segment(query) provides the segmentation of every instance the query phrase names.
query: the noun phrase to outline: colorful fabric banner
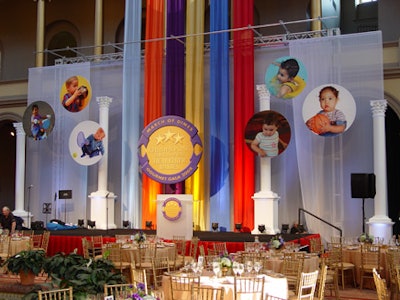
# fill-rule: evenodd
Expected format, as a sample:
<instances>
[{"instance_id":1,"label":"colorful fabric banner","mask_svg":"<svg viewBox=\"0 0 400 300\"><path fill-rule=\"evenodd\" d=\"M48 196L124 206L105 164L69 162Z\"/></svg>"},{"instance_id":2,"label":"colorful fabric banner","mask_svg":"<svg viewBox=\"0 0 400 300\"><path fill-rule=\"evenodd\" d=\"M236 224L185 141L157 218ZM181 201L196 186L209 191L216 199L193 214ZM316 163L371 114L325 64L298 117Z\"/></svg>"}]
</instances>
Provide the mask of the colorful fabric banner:
<instances>
[{"instance_id":1,"label":"colorful fabric banner","mask_svg":"<svg viewBox=\"0 0 400 300\"><path fill-rule=\"evenodd\" d=\"M230 70L229 65L229 32L210 34L210 135L210 202L209 206L210 216L210 229L212 222L218 222L221 227L230 228L231 216L230 193L230 179L229 174L230 168L229 141L230 143L229 108L229 74ZM210 2L210 32L229 29L229 4L228 0L214 0Z\"/></svg>"},{"instance_id":2,"label":"colorful fabric banner","mask_svg":"<svg viewBox=\"0 0 400 300\"><path fill-rule=\"evenodd\" d=\"M164 42L162 40L158 41L145 42L145 51L144 96L144 124L145 126L152 121L162 116L162 96L163 46ZM152 220L155 225L156 217L156 204L157 194L162 193L162 185L143 174L142 181L142 226L145 227L145 220ZM146 14L146 40L149 40L164 37L164 0L147 1Z\"/></svg>"},{"instance_id":3,"label":"colorful fabric banner","mask_svg":"<svg viewBox=\"0 0 400 300\"><path fill-rule=\"evenodd\" d=\"M204 1L188 1L187 6L186 19L191 21L186 23L186 34L189 35L186 39L186 119L194 124L198 130L201 140L206 144L204 140L204 54L204 35L190 36L195 34L204 32ZM189 194L193 194L194 203L193 204L193 219L195 226L198 225L204 229L205 227L205 220L204 203L206 186L204 180L204 159L202 159L198 165L198 169L190 178L185 181L185 192Z\"/></svg>"},{"instance_id":4,"label":"colorful fabric banner","mask_svg":"<svg viewBox=\"0 0 400 300\"><path fill-rule=\"evenodd\" d=\"M244 139L244 131L247 123L254 113L254 59L253 30L243 30L235 31L233 36L234 54L234 160L234 223L241 223L243 227L248 227L251 231L254 227L254 203L252 197L255 189L254 184L254 155L246 145ZM242 28L253 24L253 13L254 5L253 0L244 1L240 0L233 0L234 28Z\"/></svg>"}]
</instances>

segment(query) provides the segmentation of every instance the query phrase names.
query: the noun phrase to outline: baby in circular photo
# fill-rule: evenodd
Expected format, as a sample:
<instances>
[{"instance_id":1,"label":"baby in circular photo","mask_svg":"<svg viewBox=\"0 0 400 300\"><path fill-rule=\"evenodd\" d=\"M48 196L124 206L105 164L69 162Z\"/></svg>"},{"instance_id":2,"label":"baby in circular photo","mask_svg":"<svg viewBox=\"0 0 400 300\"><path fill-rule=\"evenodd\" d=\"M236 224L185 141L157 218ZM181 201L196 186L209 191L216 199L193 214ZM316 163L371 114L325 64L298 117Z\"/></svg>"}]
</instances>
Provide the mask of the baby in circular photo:
<instances>
[{"instance_id":1,"label":"baby in circular photo","mask_svg":"<svg viewBox=\"0 0 400 300\"><path fill-rule=\"evenodd\" d=\"M35 140L42 140L46 139L53 129L55 120L54 117L54 112L50 105L43 101L35 101L27 107L24 113L23 120L23 127L25 132L27 136Z\"/></svg>"},{"instance_id":2,"label":"baby in circular photo","mask_svg":"<svg viewBox=\"0 0 400 300\"><path fill-rule=\"evenodd\" d=\"M290 138L290 126L286 119L280 113L273 111L263 111L254 115L247 124L245 134L247 144L250 148L252 150L261 157L274 157L280 154L287 148Z\"/></svg>"},{"instance_id":3,"label":"baby in circular photo","mask_svg":"<svg viewBox=\"0 0 400 300\"><path fill-rule=\"evenodd\" d=\"M76 126L71 133L69 140L69 147L72 158L78 163L82 165L92 165L98 162L102 158L105 153L105 148L103 144L103 141L106 136L104 130L98 123L91 121L83 121Z\"/></svg>"},{"instance_id":4,"label":"baby in circular photo","mask_svg":"<svg viewBox=\"0 0 400 300\"><path fill-rule=\"evenodd\" d=\"M303 107L303 116L306 126L314 133L321 136L334 136L345 132L350 126L354 120L356 111L355 102L351 94L343 87L331 84L316 87L306 98Z\"/></svg>"},{"instance_id":5,"label":"baby in circular photo","mask_svg":"<svg viewBox=\"0 0 400 300\"><path fill-rule=\"evenodd\" d=\"M64 84L60 91L60 95L61 103L65 109L71 112L78 112L82 110L87 106L90 101L91 96L91 92L90 85L86 78L78 75L74 75L66 79Z\"/></svg>"},{"instance_id":6,"label":"baby in circular photo","mask_svg":"<svg viewBox=\"0 0 400 300\"><path fill-rule=\"evenodd\" d=\"M279 98L286 99L290 99L300 94L306 86L307 74L306 70L304 66L298 59L290 57L281 57L268 66L265 78L265 82L267 87L271 94Z\"/></svg>"}]
</instances>

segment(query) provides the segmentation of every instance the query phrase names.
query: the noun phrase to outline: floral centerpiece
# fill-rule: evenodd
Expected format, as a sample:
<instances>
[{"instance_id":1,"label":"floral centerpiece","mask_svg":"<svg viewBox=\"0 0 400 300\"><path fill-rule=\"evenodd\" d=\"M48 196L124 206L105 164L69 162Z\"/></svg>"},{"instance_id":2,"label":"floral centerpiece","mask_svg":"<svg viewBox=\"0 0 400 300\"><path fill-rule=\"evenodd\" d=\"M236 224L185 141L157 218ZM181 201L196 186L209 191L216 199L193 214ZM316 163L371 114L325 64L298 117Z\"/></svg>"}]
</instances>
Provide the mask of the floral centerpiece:
<instances>
[{"instance_id":1,"label":"floral centerpiece","mask_svg":"<svg viewBox=\"0 0 400 300\"><path fill-rule=\"evenodd\" d=\"M268 245L270 250L271 249L280 249L282 248L284 244L284 240L281 235L277 235L273 237L272 237Z\"/></svg>"},{"instance_id":2,"label":"floral centerpiece","mask_svg":"<svg viewBox=\"0 0 400 300\"><path fill-rule=\"evenodd\" d=\"M126 289L126 299L131 299L144 300L148 299L149 300L159 300L159 298L157 298L153 295L146 294L145 291L145 285L142 283L138 283L136 287L133 285Z\"/></svg>"},{"instance_id":3,"label":"floral centerpiece","mask_svg":"<svg viewBox=\"0 0 400 300\"><path fill-rule=\"evenodd\" d=\"M229 254L225 252L220 255L220 261L219 259L222 276L225 276L229 274L233 264L233 259Z\"/></svg>"},{"instance_id":4,"label":"floral centerpiece","mask_svg":"<svg viewBox=\"0 0 400 300\"><path fill-rule=\"evenodd\" d=\"M363 233L358 237L358 241L362 243L373 243L374 241L374 239L373 235L371 235L367 233Z\"/></svg>"},{"instance_id":5,"label":"floral centerpiece","mask_svg":"<svg viewBox=\"0 0 400 300\"><path fill-rule=\"evenodd\" d=\"M141 231L137 233L134 236L134 241L138 243L139 244L140 244L146 241L146 235L142 232L144 231Z\"/></svg>"}]
</instances>

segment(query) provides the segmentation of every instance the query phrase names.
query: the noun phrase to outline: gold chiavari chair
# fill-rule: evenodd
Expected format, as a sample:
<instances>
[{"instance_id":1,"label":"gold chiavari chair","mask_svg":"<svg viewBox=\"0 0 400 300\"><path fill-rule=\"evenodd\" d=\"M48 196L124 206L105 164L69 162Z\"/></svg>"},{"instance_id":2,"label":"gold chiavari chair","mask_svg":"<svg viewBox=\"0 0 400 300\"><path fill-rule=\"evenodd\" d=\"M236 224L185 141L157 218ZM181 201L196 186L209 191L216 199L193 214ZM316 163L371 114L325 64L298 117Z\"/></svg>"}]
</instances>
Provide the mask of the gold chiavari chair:
<instances>
[{"instance_id":1,"label":"gold chiavari chair","mask_svg":"<svg viewBox=\"0 0 400 300\"><path fill-rule=\"evenodd\" d=\"M145 294L148 294L147 274L147 271L144 269L139 269L131 268L131 281L134 286L138 286L138 284L142 284L144 289Z\"/></svg>"},{"instance_id":2,"label":"gold chiavari chair","mask_svg":"<svg viewBox=\"0 0 400 300\"><path fill-rule=\"evenodd\" d=\"M202 286L198 287L196 286L192 286L191 297L192 300L224 300L225 292L224 288L222 287L216 288L218 287L212 287Z\"/></svg>"},{"instance_id":3,"label":"gold chiavari chair","mask_svg":"<svg viewBox=\"0 0 400 300\"><path fill-rule=\"evenodd\" d=\"M123 295L125 291L131 291L136 289L136 287L131 283L126 283L122 284L105 284L104 287L104 296L114 296L114 299L122 299L122 295Z\"/></svg>"},{"instance_id":4,"label":"gold chiavari chair","mask_svg":"<svg viewBox=\"0 0 400 300\"><path fill-rule=\"evenodd\" d=\"M223 254L228 253L226 242L216 242L213 244L214 250L215 250L217 254Z\"/></svg>"},{"instance_id":5,"label":"gold chiavari chair","mask_svg":"<svg viewBox=\"0 0 400 300\"><path fill-rule=\"evenodd\" d=\"M132 263L130 262L123 261L122 257L121 248L121 244L119 243L109 243L105 245L104 246L104 252L103 256L105 257L113 263L116 269L120 271L123 274L128 274L128 278L130 276L131 268L133 268Z\"/></svg>"},{"instance_id":6,"label":"gold chiavari chair","mask_svg":"<svg viewBox=\"0 0 400 300\"><path fill-rule=\"evenodd\" d=\"M152 258L152 274L153 274L152 278L152 282L155 289L161 288L162 284L162 278L165 272L169 273L170 271L170 267L168 257L154 257L156 258Z\"/></svg>"},{"instance_id":7,"label":"gold chiavari chair","mask_svg":"<svg viewBox=\"0 0 400 300\"><path fill-rule=\"evenodd\" d=\"M241 299L242 295L247 294L247 295L251 294L252 295L252 299L262 300L264 296L264 288L265 278L263 277L253 277L255 276L247 277L239 277L235 276L234 279L234 300Z\"/></svg>"},{"instance_id":8,"label":"gold chiavari chair","mask_svg":"<svg viewBox=\"0 0 400 300\"><path fill-rule=\"evenodd\" d=\"M11 248L11 237L8 235L1 235L0 238L0 257L1 261L3 261L7 260L11 253L10 254Z\"/></svg>"},{"instance_id":9,"label":"gold chiavari chair","mask_svg":"<svg viewBox=\"0 0 400 300\"><path fill-rule=\"evenodd\" d=\"M396 247L389 247L386 252L386 267L389 274L390 292L391 298L397 299L399 294L399 290L400 286L399 287L397 279L396 266L400 264L400 248Z\"/></svg>"},{"instance_id":10,"label":"gold chiavari chair","mask_svg":"<svg viewBox=\"0 0 400 300\"><path fill-rule=\"evenodd\" d=\"M344 289L345 282L345 278L344 278L346 270L347 271L351 271L352 273L354 287L356 287L355 270L355 265L351 263L343 261L343 258L342 243L328 243L327 245L328 251L327 256L328 254L327 262L329 269L333 270L337 268L338 274L338 275L341 279L342 289Z\"/></svg>"},{"instance_id":11,"label":"gold chiavari chair","mask_svg":"<svg viewBox=\"0 0 400 300\"><path fill-rule=\"evenodd\" d=\"M313 300L317 282L318 276L319 271L317 269L316 271L307 273L303 272L301 273L301 277L298 286L297 291L298 291L296 295L292 296L289 297L289 300L295 300L308 299Z\"/></svg>"},{"instance_id":12,"label":"gold chiavari chair","mask_svg":"<svg viewBox=\"0 0 400 300\"><path fill-rule=\"evenodd\" d=\"M104 242L103 241L103 237L102 235L99 235L95 236L91 236L91 240L89 244L89 252L92 258L94 258L102 255Z\"/></svg>"},{"instance_id":13,"label":"gold chiavari chair","mask_svg":"<svg viewBox=\"0 0 400 300\"><path fill-rule=\"evenodd\" d=\"M41 300L73 300L73 288L71 287L63 289L58 289L46 291L38 291L38 299Z\"/></svg>"},{"instance_id":14,"label":"gold chiavari chair","mask_svg":"<svg viewBox=\"0 0 400 300\"><path fill-rule=\"evenodd\" d=\"M181 274L170 274L170 285L171 299L174 300L183 300L190 299L190 297L192 290L192 286L195 286L197 288L201 287L200 286L200 275L192 276L193 275L187 276L185 276Z\"/></svg>"},{"instance_id":15,"label":"gold chiavari chair","mask_svg":"<svg viewBox=\"0 0 400 300\"><path fill-rule=\"evenodd\" d=\"M373 273L374 282L376 287L377 292L378 300L388 300L389 298L387 287L385 279L382 279L376 269L373 269L372 273Z\"/></svg>"},{"instance_id":16,"label":"gold chiavari chair","mask_svg":"<svg viewBox=\"0 0 400 300\"><path fill-rule=\"evenodd\" d=\"M290 290L294 291L296 295L297 294L297 290L298 284L299 283L304 266L304 252L288 252L284 254L282 269L282 274L284 274L287 278L289 290Z\"/></svg>"},{"instance_id":17,"label":"gold chiavari chair","mask_svg":"<svg viewBox=\"0 0 400 300\"><path fill-rule=\"evenodd\" d=\"M321 267L321 269L319 277L317 283L316 293L316 297L314 297L314 299L323 300L324 298L325 292L325 288L327 276L328 266L327 266L323 264Z\"/></svg>"},{"instance_id":18,"label":"gold chiavari chair","mask_svg":"<svg viewBox=\"0 0 400 300\"><path fill-rule=\"evenodd\" d=\"M364 288L363 287L364 279L369 278L373 278L373 269L375 269L378 273L382 272L383 268L380 261L381 259L380 254L381 250L381 246L375 244L363 243L360 248L361 253L360 276L360 289Z\"/></svg>"},{"instance_id":19,"label":"gold chiavari chair","mask_svg":"<svg viewBox=\"0 0 400 300\"><path fill-rule=\"evenodd\" d=\"M312 238L308 241L310 241L310 253L315 253L319 255L323 254L324 252L324 247L322 243L322 241L320 237L315 237L317 238Z\"/></svg>"}]
</instances>

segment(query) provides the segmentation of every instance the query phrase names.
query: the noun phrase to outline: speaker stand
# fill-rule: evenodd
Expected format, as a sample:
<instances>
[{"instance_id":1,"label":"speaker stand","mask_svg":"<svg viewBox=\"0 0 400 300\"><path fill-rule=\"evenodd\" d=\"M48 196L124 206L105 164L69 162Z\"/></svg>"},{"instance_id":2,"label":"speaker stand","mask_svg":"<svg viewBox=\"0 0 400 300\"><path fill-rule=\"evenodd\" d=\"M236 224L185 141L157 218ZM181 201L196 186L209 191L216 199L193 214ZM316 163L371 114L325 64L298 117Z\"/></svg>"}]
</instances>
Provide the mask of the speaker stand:
<instances>
[{"instance_id":1,"label":"speaker stand","mask_svg":"<svg viewBox=\"0 0 400 300\"><path fill-rule=\"evenodd\" d=\"M365 230L365 220L366 222L365 215L365 198L362 198L362 233L366 233Z\"/></svg>"}]
</instances>

